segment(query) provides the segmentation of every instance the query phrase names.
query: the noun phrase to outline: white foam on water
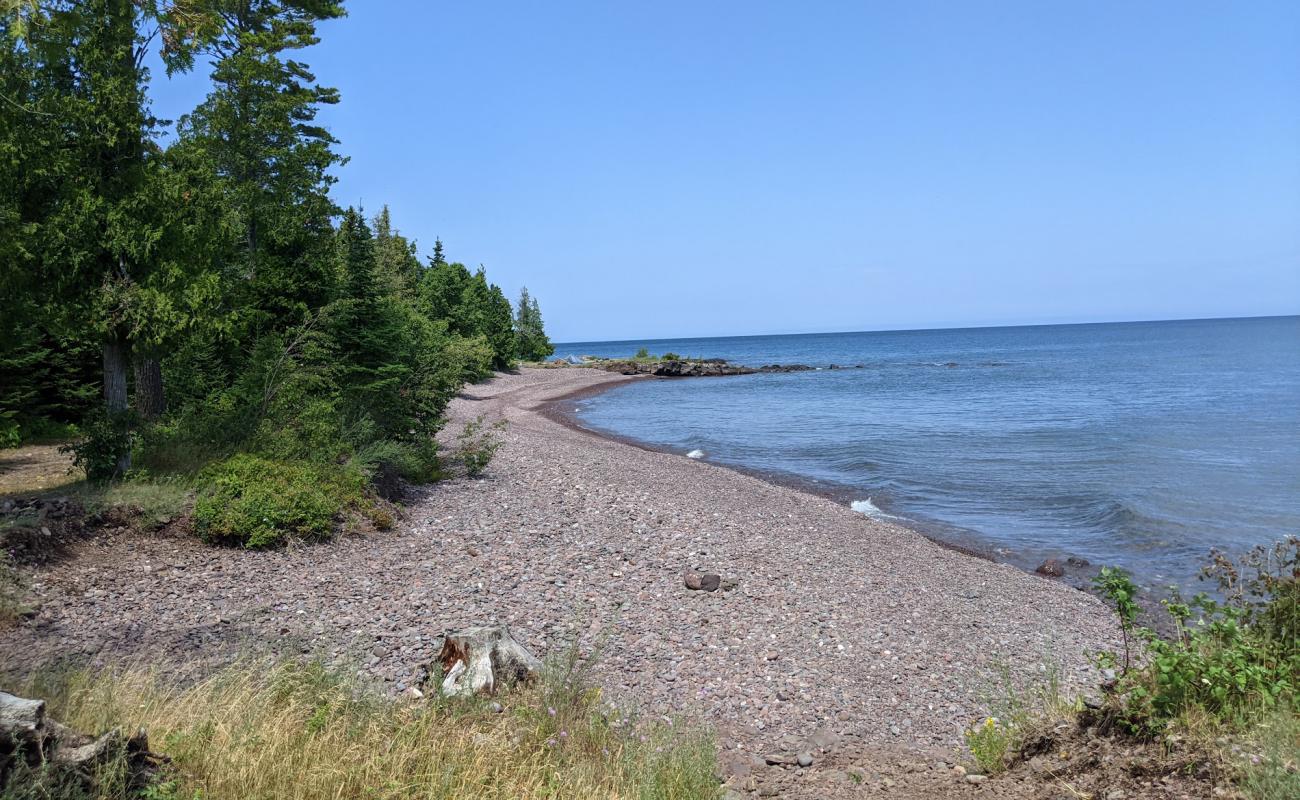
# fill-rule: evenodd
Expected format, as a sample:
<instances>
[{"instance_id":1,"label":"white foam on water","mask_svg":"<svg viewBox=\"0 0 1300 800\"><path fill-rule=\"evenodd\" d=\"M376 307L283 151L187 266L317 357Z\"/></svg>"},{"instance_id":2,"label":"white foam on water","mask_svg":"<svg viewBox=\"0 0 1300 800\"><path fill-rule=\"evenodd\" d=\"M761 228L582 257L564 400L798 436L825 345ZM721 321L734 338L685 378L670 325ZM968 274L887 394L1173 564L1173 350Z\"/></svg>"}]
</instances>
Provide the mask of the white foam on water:
<instances>
[{"instance_id":1,"label":"white foam on water","mask_svg":"<svg viewBox=\"0 0 1300 800\"><path fill-rule=\"evenodd\" d=\"M854 511L875 519L887 520L900 518L882 511L882 510L875 506L870 497L865 498L867 499L850 501L850 508Z\"/></svg>"},{"instance_id":2,"label":"white foam on water","mask_svg":"<svg viewBox=\"0 0 1300 800\"><path fill-rule=\"evenodd\" d=\"M705 457L705 452L699 449L694 449L686 454L688 458L695 459L701 459Z\"/></svg>"}]
</instances>

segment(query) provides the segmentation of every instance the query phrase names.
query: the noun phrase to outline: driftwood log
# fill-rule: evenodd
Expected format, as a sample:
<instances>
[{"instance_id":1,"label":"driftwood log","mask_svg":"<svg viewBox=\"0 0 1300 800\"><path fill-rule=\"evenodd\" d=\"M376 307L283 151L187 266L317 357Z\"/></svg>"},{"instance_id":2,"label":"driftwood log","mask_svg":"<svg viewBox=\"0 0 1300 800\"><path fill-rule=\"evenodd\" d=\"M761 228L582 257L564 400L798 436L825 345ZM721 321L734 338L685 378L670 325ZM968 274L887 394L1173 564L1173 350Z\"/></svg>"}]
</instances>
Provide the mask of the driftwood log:
<instances>
[{"instance_id":1,"label":"driftwood log","mask_svg":"<svg viewBox=\"0 0 1300 800\"><path fill-rule=\"evenodd\" d=\"M150 782L166 758L149 752L147 736L143 729L127 739L118 728L96 737L79 733L45 716L45 701L23 698L0 691L0 793L11 787L11 783L29 779L30 775L43 767L57 774L57 778L79 782L88 791L92 791L103 767L119 760L128 786L141 788Z\"/></svg>"},{"instance_id":2,"label":"driftwood log","mask_svg":"<svg viewBox=\"0 0 1300 800\"><path fill-rule=\"evenodd\" d=\"M482 626L447 633L437 659L442 675L441 693L448 696L469 696L477 694L494 694L500 689L512 684L530 682L539 675L542 664L525 647L514 640L507 626Z\"/></svg>"}]
</instances>

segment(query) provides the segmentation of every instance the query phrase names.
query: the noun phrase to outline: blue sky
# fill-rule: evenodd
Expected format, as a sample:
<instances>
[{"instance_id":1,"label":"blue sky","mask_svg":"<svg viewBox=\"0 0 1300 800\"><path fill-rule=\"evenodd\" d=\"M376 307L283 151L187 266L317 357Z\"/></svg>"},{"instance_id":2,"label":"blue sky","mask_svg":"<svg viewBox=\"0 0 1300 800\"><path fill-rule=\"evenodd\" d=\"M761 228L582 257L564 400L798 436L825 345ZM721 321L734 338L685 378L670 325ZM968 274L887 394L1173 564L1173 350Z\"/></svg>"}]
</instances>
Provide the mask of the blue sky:
<instances>
[{"instance_id":1,"label":"blue sky","mask_svg":"<svg viewBox=\"0 0 1300 800\"><path fill-rule=\"evenodd\" d=\"M1300 2L853 2L459 3L353 0L348 18L321 26L323 42L303 55L324 84L340 88L343 102L322 115L352 161L340 169L335 200L376 210L387 202L399 227L427 251L440 236L451 258L486 269L512 298L524 284L537 296L556 341L1300 313ZM155 113L174 119L206 92L206 67L170 82L155 69Z\"/></svg>"}]
</instances>

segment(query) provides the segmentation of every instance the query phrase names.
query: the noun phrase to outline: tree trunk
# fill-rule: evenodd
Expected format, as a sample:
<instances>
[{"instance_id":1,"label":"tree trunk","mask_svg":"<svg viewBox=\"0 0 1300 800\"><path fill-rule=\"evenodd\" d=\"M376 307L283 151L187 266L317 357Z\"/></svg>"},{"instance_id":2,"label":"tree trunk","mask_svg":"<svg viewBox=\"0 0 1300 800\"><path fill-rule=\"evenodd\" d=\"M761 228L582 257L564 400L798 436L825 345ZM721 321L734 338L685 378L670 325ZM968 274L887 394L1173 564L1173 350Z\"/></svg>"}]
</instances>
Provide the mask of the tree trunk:
<instances>
[{"instance_id":1,"label":"tree trunk","mask_svg":"<svg viewBox=\"0 0 1300 800\"><path fill-rule=\"evenodd\" d=\"M134 363L136 409L142 419L150 421L158 419L165 411L165 398L163 380L160 363L156 358L135 354Z\"/></svg>"},{"instance_id":2,"label":"tree trunk","mask_svg":"<svg viewBox=\"0 0 1300 800\"><path fill-rule=\"evenodd\" d=\"M105 407L112 424L121 424L128 407L128 379L129 347L126 341L120 337L115 336L105 341L103 350ZM131 455L129 449L125 452L117 454L117 475L122 475L129 471L131 463Z\"/></svg>"}]
</instances>

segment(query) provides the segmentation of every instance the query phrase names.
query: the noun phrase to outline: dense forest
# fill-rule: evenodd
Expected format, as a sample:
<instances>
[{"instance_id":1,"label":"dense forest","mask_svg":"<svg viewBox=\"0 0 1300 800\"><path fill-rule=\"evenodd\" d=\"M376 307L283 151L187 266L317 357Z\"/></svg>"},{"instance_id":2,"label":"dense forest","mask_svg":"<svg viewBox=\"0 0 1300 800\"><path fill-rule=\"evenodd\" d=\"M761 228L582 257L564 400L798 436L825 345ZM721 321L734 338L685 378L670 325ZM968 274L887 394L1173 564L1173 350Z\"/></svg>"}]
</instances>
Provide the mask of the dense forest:
<instances>
[{"instance_id":1,"label":"dense forest","mask_svg":"<svg viewBox=\"0 0 1300 800\"><path fill-rule=\"evenodd\" d=\"M480 269L447 260L440 240L426 260L392 224L387 206L372 214L336 205L329 192L342 161L335 138L316 119L322 106L340 103L338 91L321 85L296 53L318 41L317 24L344 15L342 3L325 0L0 0L0 445L59 434L75 436L75 459L92 481L145 480L182 476L199 488L195 527L208 538L261 546L288 535L324 535L341 508L364 509L371 484L384 475L428 482L443 472L434 440L446 404L464 383L552 354L537 302L524 290L516 308ZM148 60L157 54L168 74L210 67L210 91L199 105L172 124L150 113Z\"/></svg>"}]
</instances>

